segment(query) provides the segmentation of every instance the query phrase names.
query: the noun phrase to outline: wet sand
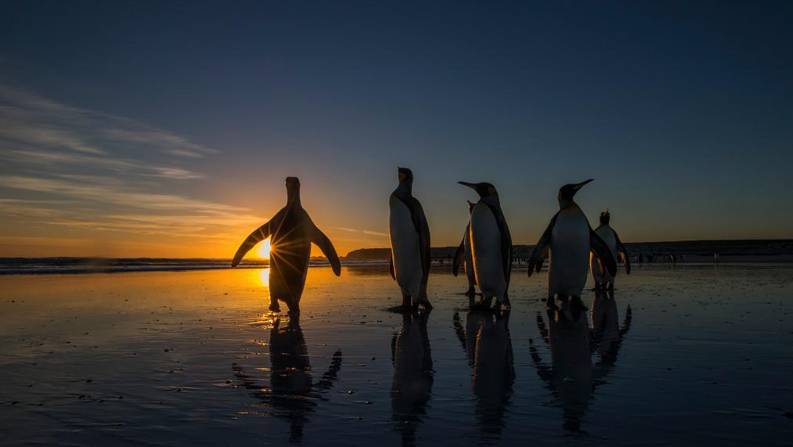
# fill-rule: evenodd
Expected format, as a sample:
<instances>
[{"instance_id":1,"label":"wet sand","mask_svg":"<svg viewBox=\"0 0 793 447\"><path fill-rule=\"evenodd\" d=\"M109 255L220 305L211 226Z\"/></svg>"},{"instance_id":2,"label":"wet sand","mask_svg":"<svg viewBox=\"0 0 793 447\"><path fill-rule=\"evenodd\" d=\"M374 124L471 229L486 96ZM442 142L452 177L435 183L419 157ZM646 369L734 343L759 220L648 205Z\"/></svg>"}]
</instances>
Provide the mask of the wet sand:
<instances>
[{"instance_id":1,"label":"wet sand","mask_svg":"<svg viewBox=\"0 0 793 447\"><path fill-rule=\"evenodd\" d=\"M793 265L644 266L619 277L613 298L586 292L584 317L555 320L544 305L545 275L526 279L524 271L514 272L510 295L514 308L508 319L465 311L465 279L438 272L430 277L430 298L436 308L428 315L406 317L383 310L400 302L399 290L383 268L345 268L340 280L326 268L310 268L300 322L267 314L266 269L62 275L9 275L0 278L0 441L4 445L39 444L283 444L291 440L308 445L474 444L479 443L655 445L791 445L793 425Z\"/></svg>"}]
</instances>

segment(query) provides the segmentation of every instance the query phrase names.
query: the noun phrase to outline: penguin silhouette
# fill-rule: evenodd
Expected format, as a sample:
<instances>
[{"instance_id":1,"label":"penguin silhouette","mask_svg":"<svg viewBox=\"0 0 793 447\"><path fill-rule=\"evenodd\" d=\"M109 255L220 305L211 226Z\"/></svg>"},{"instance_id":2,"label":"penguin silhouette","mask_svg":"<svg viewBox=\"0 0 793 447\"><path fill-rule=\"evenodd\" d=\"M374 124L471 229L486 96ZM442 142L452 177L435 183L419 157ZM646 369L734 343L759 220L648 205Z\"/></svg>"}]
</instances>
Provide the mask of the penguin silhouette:
<instances>
[{"instance_id":1,"label":"penguin silhouette","mask_svg":"<svg viewBox=\"0 0 793 447\"><path fill-rule=\"evenodd\" d=\"M420 304L428 309L432 307L427 297L427 286L431 263L429 226L420 202L412 195L413 175L411 169L399 167L398 172L398 186L390 196L389 204L390 210L389 225L392 254L390 261L390 268L391 274L401 288L403 300L402 307L407 310Z\"/></svg>"},{"instance_id":2,"label":"penguin silhouette","mask_svg":"<svg viewBox=\"0 0 793 447\"><path fill-rule=\"evenodd\" d=\"M340 277L341 265L336 251L328 237L317 228L301 205L300 196L300 183L297 177L286 177L287 203L272 219L252 232L239 247L232 261L232 267L237 266L248 251L259 242L270 237L271 242L269 288L270 296L270 310L276 312L280 311L278 300L286 302L291 313L299 314L299 304L304 287L309 261L311 243L317 244L327 258L335 274Z\"/></svg>"},{"instance_id":3,"label":"penguin silhouette","mask_svg":"<svg viewBox=\"0 0 793 447\"><path fill-rule=\"evenodd\" d=\"M586 217L573 199L577 191L593 180L589 179L581 183L564 185L559 191L557 197L560 209L553 217L530 255L527 275L531 276L534 271L539 272L546 256L551 252L551 264L549 269L548 298L551 303L557 295L561 300L570 297L580 297L587 280L589 265L589 254L592 250L603 263L607 271L613 276L616 270L616 263L607 245L592 229Z\"/></svg>"},{"instance_id":4,"label":"penguin silhouette","mask_svg":"<svg viewBox=\"0 0 793 447\"><path fill-rule=\"evenodd\" d=\"M492 184L483 182L479 183L457 182L460 184L474 189L481 198L474 206L470 216L469 233L476 282L482 293L482 307L488 307L495 296L497 309L503 305L509 308L508 288L510 280L512 263L512 242L510 232L506 220L502 211L497 190Z\"/></svg>"},{"instance_id":5,"label":"penguin silhouette","mask_svg":"<svg viewBox=\"0 0 793 447\"><path fill-rule=\"evenodd\" d=\"M617 233L610 225L610 214L607 208L599 217L600 224L594 231L606 244L615 260L622 260L625 266L626 274L630 274L631 271L630 258L626 248L620 239ZM595 285L595 289L603 289L614 290L614 276L611 276L598 257L590 254L590 267Z\"/></svg>"}]
</instances>

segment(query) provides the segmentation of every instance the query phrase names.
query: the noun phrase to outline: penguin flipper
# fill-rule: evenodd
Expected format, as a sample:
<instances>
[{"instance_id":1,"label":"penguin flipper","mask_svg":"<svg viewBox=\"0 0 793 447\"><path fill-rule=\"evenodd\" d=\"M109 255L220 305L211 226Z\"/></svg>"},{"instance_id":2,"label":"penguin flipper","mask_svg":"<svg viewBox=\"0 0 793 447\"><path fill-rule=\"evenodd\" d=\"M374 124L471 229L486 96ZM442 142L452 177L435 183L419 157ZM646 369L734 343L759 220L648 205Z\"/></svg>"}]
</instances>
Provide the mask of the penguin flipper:
<instances>
[{"instance_id":1,"label":"penguin flipper","mask_svg":"<svg viewBox=\"0 0 793 447\"><path fill-rule=\"evenodd\" d=\"M490 203L486 203L491 210L496 219L500 231L501 241L502 267L507 286L509 285L511 273L512 261L512 241L510 231L503 213L499 207L494 206Z\"/></svg>"},{"instance_id":2,"label":"penguin flipper","mask_svg":"<svg viewBox=\"0 0 793 447\"><path fill-rule=\"evenodd\" d=\"M319 247L328 260L336 276L341 276L341 266L339 258L333 245L329 238L320 230L315 225L313 228L311 241Z\"/></svg>"},{"instance_id":3,"label":"penguin flipper","mask_svg":"<svg viewBox=\"0 0 793 447\"><path fill-rule=\"evenodd\" d=\"M465 253L464 249L465 235L463 239L458 247L455 252L453 262L453 267L452 272L455 277L458 276L459 271L462 264L464 260L464 253ZM466 228L466 234L468 231L468 225Z\"/></svg>"},{"instance_id":4,"label":"penguin flipper","mask_svg":"<svg viewBox=\"0 0 793 447\"><path fill-rule=\"evenodd\" d=\"M528 276L531 276L535 272L539 272L542 267L546 252L550 245L553 229L558 213L558 211L551 219L540 239L535 246L529 258L528 269Z\"/></svg>"},{"instance_id":5,"label":"penguin flipper","mask_svg":"<svg viewBox=\"0 0 793 447\"><path fill-rule=\"evenodd\" d=\"M616 262L607 244L590 228L590 248L601 260L612 277L616 275L617 265L616 267Z\"/></svg>"},{"instance_id":6,"label":"penguin flipper","mask_svg":"<svg viewBox=\"0 0 793 447\"><path fill-rule=\"evenodd\" d=\"M616 240L617 244L617 251L622 254L622 259L625 265L626 274L630 274L631 272L630 257L628 252L625 246L620 239L616 231L612 230Z\"/></svg>"},{"instance_id":7,"label":"penguin flipper","mask_svg":"<svg viewBox=\"0 0 793 447\"><path fill-rule=\"evenodd\" d=\"M270 220L252 232L243 242L239 247L235 254L231 264L234 268L240 263L242 259L249 250L258 243L267 238L271 235L272 227L277 226L274 222L278 222L282 217L285 210L282 209Z\"/></svg>"},{"instance_id":8,"label":"penguin flipper","mask_svg":"<svg viewBox=\"0 0 793 447\"><path fill-rule=\"evenodd\" d=\"M431 265L431 251L430 232L428 223L422 207L418 200L414 199L414 206L410 209L413 215L418 224L418 230L422 263L423 276L422 283L423 288L426 288Z\"/></svg>"},{"instance_id":9,"label":"penguin flipper","mask_svg":"<svg viewBox=\"0 0 793 447\"><path fill-rule=\"evenodd\" d=\"M513 260L512 249L513 251L511 235L503 215L501 217L503 222L502 227L502 245L503 267L507 288L509 285Z\"/></svg>"}]
</instances>

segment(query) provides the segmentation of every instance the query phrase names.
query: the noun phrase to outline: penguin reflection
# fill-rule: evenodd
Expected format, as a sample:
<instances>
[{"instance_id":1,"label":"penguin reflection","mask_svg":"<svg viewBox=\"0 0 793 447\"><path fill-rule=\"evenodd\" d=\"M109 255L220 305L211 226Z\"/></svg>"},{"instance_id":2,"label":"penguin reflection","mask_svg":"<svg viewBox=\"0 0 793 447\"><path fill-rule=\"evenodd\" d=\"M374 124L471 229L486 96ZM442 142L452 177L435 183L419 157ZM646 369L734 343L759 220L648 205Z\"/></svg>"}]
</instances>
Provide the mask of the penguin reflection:
<instances>
[{"instance_id":1,"label":"penguin reflection","mask_svg":"<svg viewBox=\"0 0 793 447\"><path fill-rule=\"evenodd\" d=\"M629 307L623 329L618 329L616 303L612 297L598 294L593 305L593 310L595 329L591 332L588 324L586 309L577 297L560 301L560 307L553 305L547 309L547 326L539 312L537 316L538 328L545 342L549 344L551 353L551 367L545 364L535 346L531 343L530 352L540 378L545 381L563 410L564 429L574 432L581 432L581 423L585 415L593 393L609 373L614 364L622 336L628 331L631 318ZM592 353L601 347L601 361L593 366Z\"/></svg>"},{"instance_id":2,"label":"penguin reflection","mask_svg":"<svg viewBox=\"0 0 793 447\"><path fill-rule=\"evenodd\" d=\"M503 417L510 398L515 377L513 362L513 353L508 325L509 321L509 312L504 313L476 310L467 313L465 328L462 327L459 314L454 314L453 323L459 339L467 355L469 365L472 369L472 380L473 390L478 400L477 409L482 435L499 436L503 427Z\"/></svg>"},{"instance_id":3,"label":"penguin reflection","mask_svg":"<svg viewBox=\"0 0 793 447\"><path fill-rule=\"evenodd\" d=\"M394 371L391 393L391 398L393 417L397 429L401 434L403 445L414 445L417 428L425 413L427 404L430 399L433 382L433 365L427 329L428 313L407 312L402 315L403 319L401 330L393 336L391 344L392 360Z\"/></svg>"},{"instance_id":4,"label":"penguin reflection","mask_svg":"<svg viewBox=\"0 0 793 447\"><path fill-rule=\"evenodd\" d=\"M262 400L266 407L276 416L288 419L290 423L290 441L297 442L302 441L304 424L308 421L308 416L313 413L319 402L328 399L324 396L333 387L342 363L342 353L338 349L333 355L330 365L319 381L313 381L307 347L298 319L292 317L284 328L280 323L280 319L276 319L270 334L270 353L271 365L270 380L271 388L261 383L261 379L245 371L242 366L234 363L233 368L236 377L242 381L243 386L253 391L253 395Z\"/></svg>"},{"instance_id":5,"label":"penguin reflection","mask_svg":"<svg viewBox=\"0 0 793 447\"><path fill-rule=\"evenodd\" d=\"M600 358L600 365L604 368L612 367L616 362L617 357L624 335L629 331L632 320L632 309L628 305L621 328L619 322L619 315L613 291L596 293L592 306L592 321L593 327L592 331L593 351L597 352Z\"/></svg>"}]
</instances>

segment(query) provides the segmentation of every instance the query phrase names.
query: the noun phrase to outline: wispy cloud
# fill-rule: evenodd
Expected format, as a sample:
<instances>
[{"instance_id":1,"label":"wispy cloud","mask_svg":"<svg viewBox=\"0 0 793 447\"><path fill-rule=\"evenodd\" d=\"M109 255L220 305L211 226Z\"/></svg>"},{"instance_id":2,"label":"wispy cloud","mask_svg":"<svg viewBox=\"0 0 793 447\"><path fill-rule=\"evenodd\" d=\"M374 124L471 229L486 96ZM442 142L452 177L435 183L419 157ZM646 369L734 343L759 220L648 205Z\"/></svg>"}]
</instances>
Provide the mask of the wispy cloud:
<instances>
[{"instance_id":1,"label":"wispy cloud","mask_svg":"<svg viewBox=\"0 0 793 447\"><path fill-rule=\"evenodd\" d=\"M155 151L165 154L179 157L198 158L218 153L217 150L192 142L182 136L125 117L73 107L53 101L25 91L0 84L0 127L0 140L10 141L25 146L55 148L100 155L112 152L108 147L115 150L128 149Z\"/></svg>"},{"instance_id":2,"label":"wispy cloud","mask_svg":"<svg viewBox=\"0 0 793 447\"><path fill-rule=\"evenodd\" d=\"M67 228L84 235L99 231L174 238L215 239L236 239L238 230L228 230L259 224L261 219L251 215L248 209L177 192L185 189L179 186L205 178L194 166L199 159L219 153L218 151L190 141L185 137L126 118L74 107L0 84L0 218L18 234L14 237L21 241L42 236L26 232L29 227Z\"/></svg>"},{"instance_id":3,"label":"wispy cloud","mask_svg":"<svg viewBox=\"0 0 793 447\"><path fill-rule=\"evenodd\" d=\"M45 193L58 196L64 196L84 201L89 201L113 205L154 210L180 210L191 209L206 213L244 211L243 208L171 194L154 193L130 190L125 187L114 187L106 184L22 176L0 175L0 187L18 190Z\"/></svg>"},{"instance_id":4,"label":"wispy cloud","mask_svg":"<svg viewBox=\"0 0 793 447\"><path fill-rule=\"evenodd\" d=\"M379 238L387 237L390 236L386 233L364 229L358 229L346 227L333 227L336 229L346 232L378 237Z\"/></svg>"}]
</instances>

